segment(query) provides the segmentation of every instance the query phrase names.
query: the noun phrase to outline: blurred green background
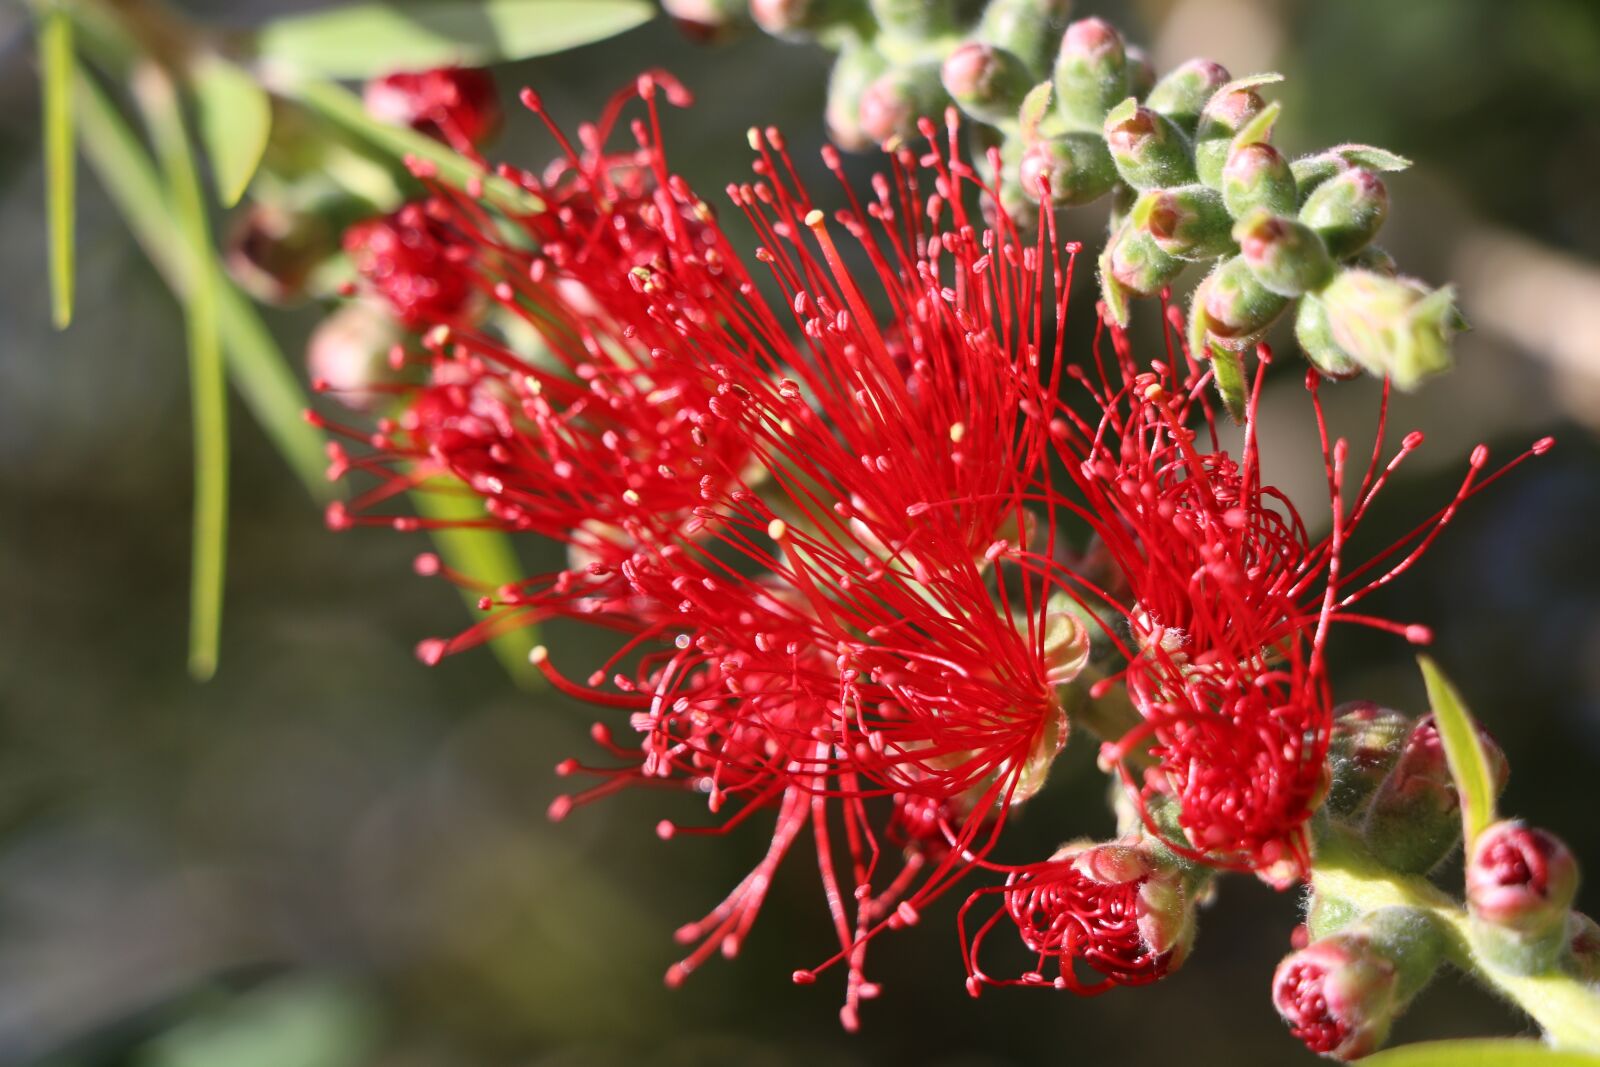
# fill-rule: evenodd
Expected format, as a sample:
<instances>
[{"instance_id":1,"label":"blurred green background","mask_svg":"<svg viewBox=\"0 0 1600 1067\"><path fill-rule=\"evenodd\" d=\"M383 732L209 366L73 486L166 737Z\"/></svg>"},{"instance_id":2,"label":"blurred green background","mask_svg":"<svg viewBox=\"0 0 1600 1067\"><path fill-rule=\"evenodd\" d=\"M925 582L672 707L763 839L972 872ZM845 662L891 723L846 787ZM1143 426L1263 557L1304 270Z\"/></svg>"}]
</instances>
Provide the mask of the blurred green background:
<instances>
[{"instance_id":1,"label":"blurred green background","mask_svg":"<svg viewBox=\"0 0 1600 1067\"><path fill-rule=\"evenodd\" d=\"M793 987L787 975L827 954L825 917L806 855L791 858L740 961L709 964L677 993L661 987L676 926L713 906L765 848L758 819L728 839L657 841L660 812L695 819L692 796L628 795L547 825L557 759L586 753L589 712L551 695L519 692L482 650L424 669L411 646L463 620L454 591L410 572L421 541L379 530L334 535L244 411L235 410L234 497L222 670L204 687L184 674L190 469L182 327L177 308L88 174L81 183L79 320L61 336L48 323L35 73L26 15L0 9L0 850L0 1063L88 1067L421 1067L612 1064L1311 1062L1276 1019L1266 992L1300 902L1247 879L1227 880L1186 969L1159 985L1087 1001L1029 990L965 996L950 901L875 946L871 974L886 986L855 1038L837 1028L838 983ZM1279 141L1293 151L1351 139L1385 145L1419 162L1391 183L1397 207L1383 239L1407 269L1435 282L1456 279L1475 332L1461 339L1459 371L1395 405L1396 427L1425 429L1431 441L1394 485L1364 544L1384 545L1448 498L1472 444L1487 440L1503 458L1550 431L1560 447L1474 502L1419 568L1373 601L1374 611L1435 627L1435 653L1508 753L1514 770L1503 807L1564 834L1580 856L1600 865L1593 787L1600 755L1600 197L1600 7L1591 0L1158 0L1085 3L1078 12L1108 16L1166 66L1191 54L1290 74ZM570 127L646 64L675 70L699 95L697 108L668 117L669 157L705 191L746 173L745 127L779 123L804 161L819 143L825 54L753 35L728 48L696 47L661 20L611 42L501 71L504 93L530 82ZM1066 837L1110 832L1089 745L1079 742L1012 832L1008 856L1036 860ZM1410 649L1385 637L1346 631L1337 645L1339 694L1422 710ZM1297 368L1276 376L1264 426L1270 476L1314 502L1319 474ZM1398 1039L1522 1032L1524 1023L1462 980L1446 975L1398 1027ZM531 166L552 153L532 118L516 113L494 154ZM1335 419L1362 443L1376 394L1367 381L1331 390ZM581 630L556 627L549 641L576 675L604 649ZM320 309L270 313L287 351L298 352ZM246 22L290 5L217 3L194 12ZM1066 228L1092 242L1103 220L1087 210ZM530 568L557 557L537 544L523 546ZM1585 910L1600 908L1599 878L1584 891ZM1087 329L1093 292L1083 291L1077 326Z\"/></svg>"}]
</instances>

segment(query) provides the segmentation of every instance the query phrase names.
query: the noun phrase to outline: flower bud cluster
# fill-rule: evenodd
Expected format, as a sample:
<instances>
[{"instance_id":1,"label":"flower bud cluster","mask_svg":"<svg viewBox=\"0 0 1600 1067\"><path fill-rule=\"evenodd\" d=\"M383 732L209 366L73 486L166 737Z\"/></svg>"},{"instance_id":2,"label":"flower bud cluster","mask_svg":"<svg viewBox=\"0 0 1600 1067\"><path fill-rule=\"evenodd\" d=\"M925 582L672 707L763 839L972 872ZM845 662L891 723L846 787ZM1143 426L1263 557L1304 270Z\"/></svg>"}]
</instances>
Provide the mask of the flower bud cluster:
<instances>
[{"instance_id":1,"label":"flower bud cluster","mask_svg":"<svg viewBox=\"0 0 1600 1067\"><path fill-rule=\"evenodd\" d=\"M1396 273L1389 258L1372 244L1390 209L1383 174L1409 166L1399 155L1366 145L1341 145L1291 162L1270 141L1280 108L1260 95L1276 73L1234 79L1219 63L1196 57L1157 77L1147 57L1101 18L1068 21L1071 0L991 0L975 23L962 28L951 3L904 0L751 0L757 24L786 38L814 40L838 50L826 111L830 135L843 147L854 149L916 137L916 121L953 103L973 119L980 144L999 148L1001 201L1014 216L1036 218L1041 200L1063 208L1115 195L1120 205L1099 263L1102 294L1111 319L1126 325L1132 299L1162 295L1191 262L1210 267L1190 303L1190 349L1217 364L1217 381L1236 418L1242 411L1242 357L1278 319L1291 318L1299 345L1315 368L1332 378L1372 372L1407 390L1449 364L1449 340L1462 325L1449 288L1435 289Z\"/></svg>"}]
</instances>

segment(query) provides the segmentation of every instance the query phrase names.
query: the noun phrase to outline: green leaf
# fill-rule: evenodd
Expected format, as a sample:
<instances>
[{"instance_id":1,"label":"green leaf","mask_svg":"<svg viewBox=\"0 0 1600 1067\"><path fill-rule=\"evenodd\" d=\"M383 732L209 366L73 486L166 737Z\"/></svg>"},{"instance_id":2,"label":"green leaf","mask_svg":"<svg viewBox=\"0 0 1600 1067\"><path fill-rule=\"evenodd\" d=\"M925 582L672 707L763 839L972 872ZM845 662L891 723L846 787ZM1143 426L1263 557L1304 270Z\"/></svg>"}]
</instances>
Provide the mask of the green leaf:
<instances>
[{"instance_id":1,"label":"green leaf","mask_svg":"<svg viewBox=\"0 0 1600 1067\"><path fill-rule=\"evenodd\" d=\"M148 65L135 72L135 92L149 126L158 157L190 284L181 293L186 323L191 381L192 427L195 473L191 578L189 670L194 679L207 681L216 671L219 647L226 553L228 475L227 397L221 349L216 273L211 267L210 228L193 152L175 88L164 71Z\"/></svg>"},{"instance_id":2,"label":"green leaf","mask_svg":"<svg viewBox=\"0 0 1600 1067\"><path fill-rule=\"evenodd\" d=\"M247 405L314 498L326 501L332 494L324 474L323 435L301 418L308 399L255 307L226 277L213 254L211 267L216 279L218 310L229 373ZM190 284L187 262L170 238L176 226L153 163L131 128L94 82L80 69L76 85L82 151L145 253L176 295L185 292Z\"/></svg>"},{"instance_id":3,"label":"green leaf","mask_svg":"<svg viewBox=\"0 0 1600 1067\"><path fill-rule=\"evenodd\" d=\"M440 558L453 570L485 586L496 588L521 581L527 576L506 535L495 529L446 526L429 530ZM436 478L426 487L410 493L418 513L429 519L454 522L467 522L484 519L482 499L452 479ZM529 663L529 654L540 642L538 625L530 623L493 637L489 644L506 671L521 688L536 689L543 685L543 675ZM477 621L483 614L478 605L480 591L464 587L461 591L468 610Z\"/></svg>"},{"instance_id":4,"label":"green leaf","mask_svg":"<svg viewBox=\"0 0 1600 1067\"><path fill-rule=\"evenodd\" d=\"M504 210L525 213L535 213L543 210L543 203L538 197L497 175L485 173L481 166L433 139L410 129L382 122L369 115L359 97L331 81L307 80L285 85L284 91L324 118L361 138L374 147L397 158L414 157L432 163L441 179L461 188L476 180L482 183L485 199Z\"/></svg>"},{"instance_id":5,"label":"green leaf","mask_svg":"<svg viewBox=\"0 0 1600 1067\"><path fill-rule=\"evenodd\" d=\"M261 161L267 145L271 127L271 104L267 93L241 68L219 57L211 56L200 61L192 71L190 85L199 107L199 131L212 166L219 202L226 208L238 203Z\"/></svg>"},{"instance_id":6,"label":"green leaf","mask_svg":"<svg viewBox=\"0 0 1600 1067\"><path fill-rule=\"evenodd\" d=\"M222 1003L220 1007L186 1020L153 1040L138 1056L138 1067L355 1067L370 1062L380 1038L379 1020L371 1004L353 988L325 980L280 981Z\"/></svg>"},{"instance_id":7,"label":"green leaf","mask_svg":"<svg viewBox=\"0 0 1600 1067\"><path fill-rule=\"evenodd\" d=\"M40 67L44 139L44 154L52 307L52 318L57 329L64 329L72 320L74 291L75 165L71 79L73 68L73 25L65 9L51 5L38 16L37 41Z\"/></svg>"},{"instance_id":8,"label":"green leaf","mask_svg":"<svg viewBox=\"0 0 1600 1067\"><path fill-rule=\"evenodd\" d=\"M399 70L448 65L482 65L559 52L621 33L654 17L654 6L642 0L481 0L478 4L432 0L428 2L363 2L276 19L261 27L254 42L259 59L302 72L342 78L364 78Z\"/></svg>"},{"instance_id":9,"label":"green leaf","mask_svg":"<svg viewBox=\"0 0 1600 1067\"><path fill-rule=\"evenodd\" d=\"M1402 1046L1361 1059L1362 1067L1600 1067L1600 1055L1555 1049L1531 1040L1503 1039L1474 1039L1431 1042Z\"/></svg>"},{"instance_id":10,"label":"green leaf","mask_svg":"<svg viewBox=\"0 0 1600 1067\"><path fill-rule=\"evenodd\" d=\"M1211 360L1214 378L1219 394L1234 422L1243 423L1248 407L1248 386L1245 373L1243 356L1240 352L1212 345L1211 350Z\"/></svg>"},{"instance_id":11,"label":"green leaf","mask_svg":"<svg viewBox=\"0 0 1600 1067\"><path fill-rule=\"evenodd\" d=\"M1039 135L1039 127L1049 112L1053 89L1053 81L1047 80L1040 83L1027 93L1019 109L1019 120L1023 137L1030 140Z\"/></svg>"},{"instance_id":12,"label":"green leaf","mask_svg":"<svg viewBox=\"0 0 1600 1067\"><path fill-rule=\"evenodd\" d=\"M1461 800L1465 842L1469 851L1476 836L1494 820L1496 793L1493 770L1482 747L1476 724L1453 686L1429 657L1421 656L1419 660L1428 696L1444 746L1447 760Z\"/></svg>"}]
</instances>

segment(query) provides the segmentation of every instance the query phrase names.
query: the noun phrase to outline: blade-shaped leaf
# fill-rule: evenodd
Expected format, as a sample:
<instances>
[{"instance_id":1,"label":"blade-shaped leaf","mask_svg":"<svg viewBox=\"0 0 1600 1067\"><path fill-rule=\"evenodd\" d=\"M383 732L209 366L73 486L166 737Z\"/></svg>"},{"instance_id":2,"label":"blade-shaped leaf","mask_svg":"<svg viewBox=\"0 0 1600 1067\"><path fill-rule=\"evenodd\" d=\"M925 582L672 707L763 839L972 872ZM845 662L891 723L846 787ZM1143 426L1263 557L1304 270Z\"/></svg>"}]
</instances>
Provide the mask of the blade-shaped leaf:
<instances>
[{"instance_id":1,"label":"blade-shaped leaf","mask_svg":"<svg viewBox=\"0 0 1600 1067\"><path fill-rule=\"evenodd\" d=\"M526 213L542 211L544 205L539 198L499 176L485 173L480 166L442 143L408 128L384 123L368 114L360 98L335 83L309 79L286 85L283 89L319 115L354 134L373 146L398 158L413 157L430 162L445 181L461 187L475 181L481 182L486 199L505 210Z\"/></svg>"},{"instance_id":2,"label":"blade-shaped leaf","mask_svg":"<svg viewBox=\"0 0 1600 1067\"><path fill-rule=\"evenodd\" d=\"M1461 801L1464 835L1469 850L1477 835L1494 820L1496 794L1494 773L1481 743L1477 726L1453 686L1430 658L1424 656L1419 659L1431 708L1434 714L1451 772Z\"/></svg>"},{"instance_id":3,"label":"blade-shaped leaf","mask_svg":"<svg viewBox=\"0 0 1600 1067\"><path fill-rule=\"evenodd\" d=\"M1531 1040L1503 1039L1473 1039L1431 1042L1401 1046L1361 1059L1362 1067L1600 1067L1600 1055L1555 1049Z\"/></svg>"},{"instance_id":4,"label":"blade-shaped leaf","mask_svg":"<svg viewBox=\"0 0 1600 1067\"><path fill-rule=\"evenodd\" d=\"M332 494L324 473L323 436L301 418L308 400L256 309L225 276L213 256L212 269L217 279L218 309L229 373L247 405L315 499L325 500ZM186 260L170 240L175 225L153 163L126 121L91 79L79 71L77 101L83 152L146 254L175 293L184 292L189 284Z\"/></svg>"},{"instance_id":5,"label":"blade-shaped leaf","mask_svg":"<svg viewBox=\"0 0 1600 1067\"><path fill-rule=\"evenodd\" d=\"M37 32L43 114L45 177L53 324L60 330L70 324L73 310L75 219L75 168L72 97L73 43L72 22L65 11L52 5L39 14Z\"/></svg>"},{"instance_id":6,"label":"blade-shaped leaf","mask_svg":"<svg viewBox=\"0 0 1600 1067\"><path fill-rule=\"evenodd\" d=\"M369 77L393 71L447 65L480 65L558 52L609 37L650 20L655 8L643 0L481 0L475 4L434 0L427 2L360 2L273 20L260 28L254 41L259 59L299 71L343 78Z\"/></svg>"},{"instance_id":7,"label":"blade-shaped leaf","mask_svg":"<svg viewBox=\"0 0 1600 1067\"><path fill-rule=\"evenodd\" d=\"M521 581L526 575L506 535L497 530L446 526L429 530L438 554L449 568L482 585L496 588ZM543 685L543 676L530 663L528 655L539 642L539 627L531 623L494 636L489 643L497 658L519 687L534 689ZM439 479L428 488L410 494L419 513L431 520L470 521L484 518L482 499L469 491L450 492L448 483ZM463 587L462 592L469 611L481 619L478 590Z\"/></svg>"},{"instance_id":8,"label":"blade-shaped leaf","mask_svg":"<svg viewBox=\"0 0 1600 1067\"><path fill-rule=\"evenodd\" d=\"M217 666L225 572L228 476L227 398L222 357L215 272L211 268L210 228L194 155L176 91L166 73L152 66L140 68L135 77L136 95L149 126L158 157L190 282L181 293L188 337L195 474L191 582L189 668L196 680L210 679Z\"/></svg>"},{"instance_id":9,"label":"blade-shaped leaf","mask_svg":"<svg viewBox=\"0 0 1600 1067\"><path fill-rule=\"evenodd\" d=\"M271 125L271 104L267 93L241 68L219 57L212 56L200 61L193 70L190 83L199 110L199 131L210 161L220 204L231 207L239 201L259 165L268 143Z\"/></svg>"}]
</instances>

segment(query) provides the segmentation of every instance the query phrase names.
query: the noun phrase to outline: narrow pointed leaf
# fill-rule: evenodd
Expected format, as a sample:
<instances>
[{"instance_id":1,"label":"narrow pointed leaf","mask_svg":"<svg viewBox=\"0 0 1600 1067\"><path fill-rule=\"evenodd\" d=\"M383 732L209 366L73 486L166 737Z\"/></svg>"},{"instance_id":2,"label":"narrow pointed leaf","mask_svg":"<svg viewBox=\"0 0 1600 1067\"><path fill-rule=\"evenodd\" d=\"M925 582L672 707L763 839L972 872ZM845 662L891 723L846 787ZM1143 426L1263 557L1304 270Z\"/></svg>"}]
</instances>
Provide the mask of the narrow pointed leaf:
<instances>
[{"instance_id":1,"label":"narrow pointed leaf","mask_svg":"<svg viewBox=\"0 0 1600 1067\"><path fill-rule=\"evenodd\" d=\"M243 400L315 499L327 500L332 490L324 475L323 436L301 418L308 399L255 307L225 276L213 255L211 267L216 278L218 309L229 373ZM128 224L136 240L174 293L185 292L190 282L185 259L170 239L175 224L154 165L131 128L92 80L80 71L77 83L81 141L85 157Z\"/></svg>"},{"instance_id":2,"label":"narrow pointed leaf","mask_svg":"<svg viewBox=\"0 0 1600 1067\"><path fill-rule=\"evenodd\" d=\"M654 6L642 0L484 0L474 3L433 0L429 2L359 2L276 19L260 27L254 43L259 60L301 72L343 78L363 78L399 70L448 65L482 65L559 52L621 33L654 17Z\"/></svg>"},{"instance_id":3,"label":"narrow pointed leaf","mask_svg":"<svg viewBox=\"0 0 1600 1067\"><path fill-rule=\"evenodd\" d=\"M62 330L72 321L74 293L75 171L72 94L73 48L72 22L64 10L50 5L39 15L37 28L43 114L45 178L49 240L50 283L53 323Z\"/></svg>"},{"instance_id":4,"label":"narrow pointed leaf","mask_svg":"<svg viewBox=\"0 0 1600 1067\"><path fill-rule=\"evenodd\" d=\"M429 531L439 555L450 568L489 587L496 588L521 581L526 575L506 535L498 530L442 526ZM543 685L543 677L530 663L528 655L539 642L539 627L531 623L491 638L489 645L513 681L523 688L536 689ZM461 487L463 491L454 494L442 480L436 486L410 494L418 513L430 519L452 521L482 519L484 515L482 499ZM482 618L477 590L463 588L462 593L468 609L476 621Z\"/></svg>"},{"instance_id":5,"label":"narrow pointed leaf","mask_svg":"<svg viewBox=\"0 0 1600 1067\"><path fill-rule=\"evenodd\" d=\"M210 228L194 155L175 88L164 72L146 66L135 74L136 93L151 130L190 283L181 291L189 351L195 475L191 580L189 670L197 680L207 680L215 673L218 657L226 557L228 469L227 402L218 313L216 274L211 268Z\"/></svg>"},{"instance_id":6,"label":"narrow pointed leaf","mask_svg":"<svg viewBox=\"0 0 1600 1067\"><path fill-rule=\"evenodd\" d=\"M198 105L199 131L211 165L219 202L226 208L238 203L260 163L268 143L271 125L271 104L267 93L242 69L218 57L208 57L196 66L190 84Z\"/></svg>"},{"instance_id":7,"label":"narrow pointed leaf","mask_svg":"<svg viewBox=\"0 0 1600 1067\"><path fill-rule=\"evenodd\" d=\"M1496 794L1493 770L1481 744L1477 726L1453 686L1430 658L1424 656L1419 659L1431 708L1434 714L1451 772L1461 800L1464 836L1469 851L1476 836L1494 820Z\"/></svg>"},{"instance_id":8,"label":"narrow pointed leaf","mask_svg":"<svg viewBox=\"0 0 1600 1067\"><path fill-rule=\"evenodd\" d=\"M1600 1067L1600 1055L1551 1048L1535 1041L1512 1039L1474 1039L1430 1042L1408 1045L1377 1053L1361 1060L1363 1067Z\"/></svg>"}]
</instances>

